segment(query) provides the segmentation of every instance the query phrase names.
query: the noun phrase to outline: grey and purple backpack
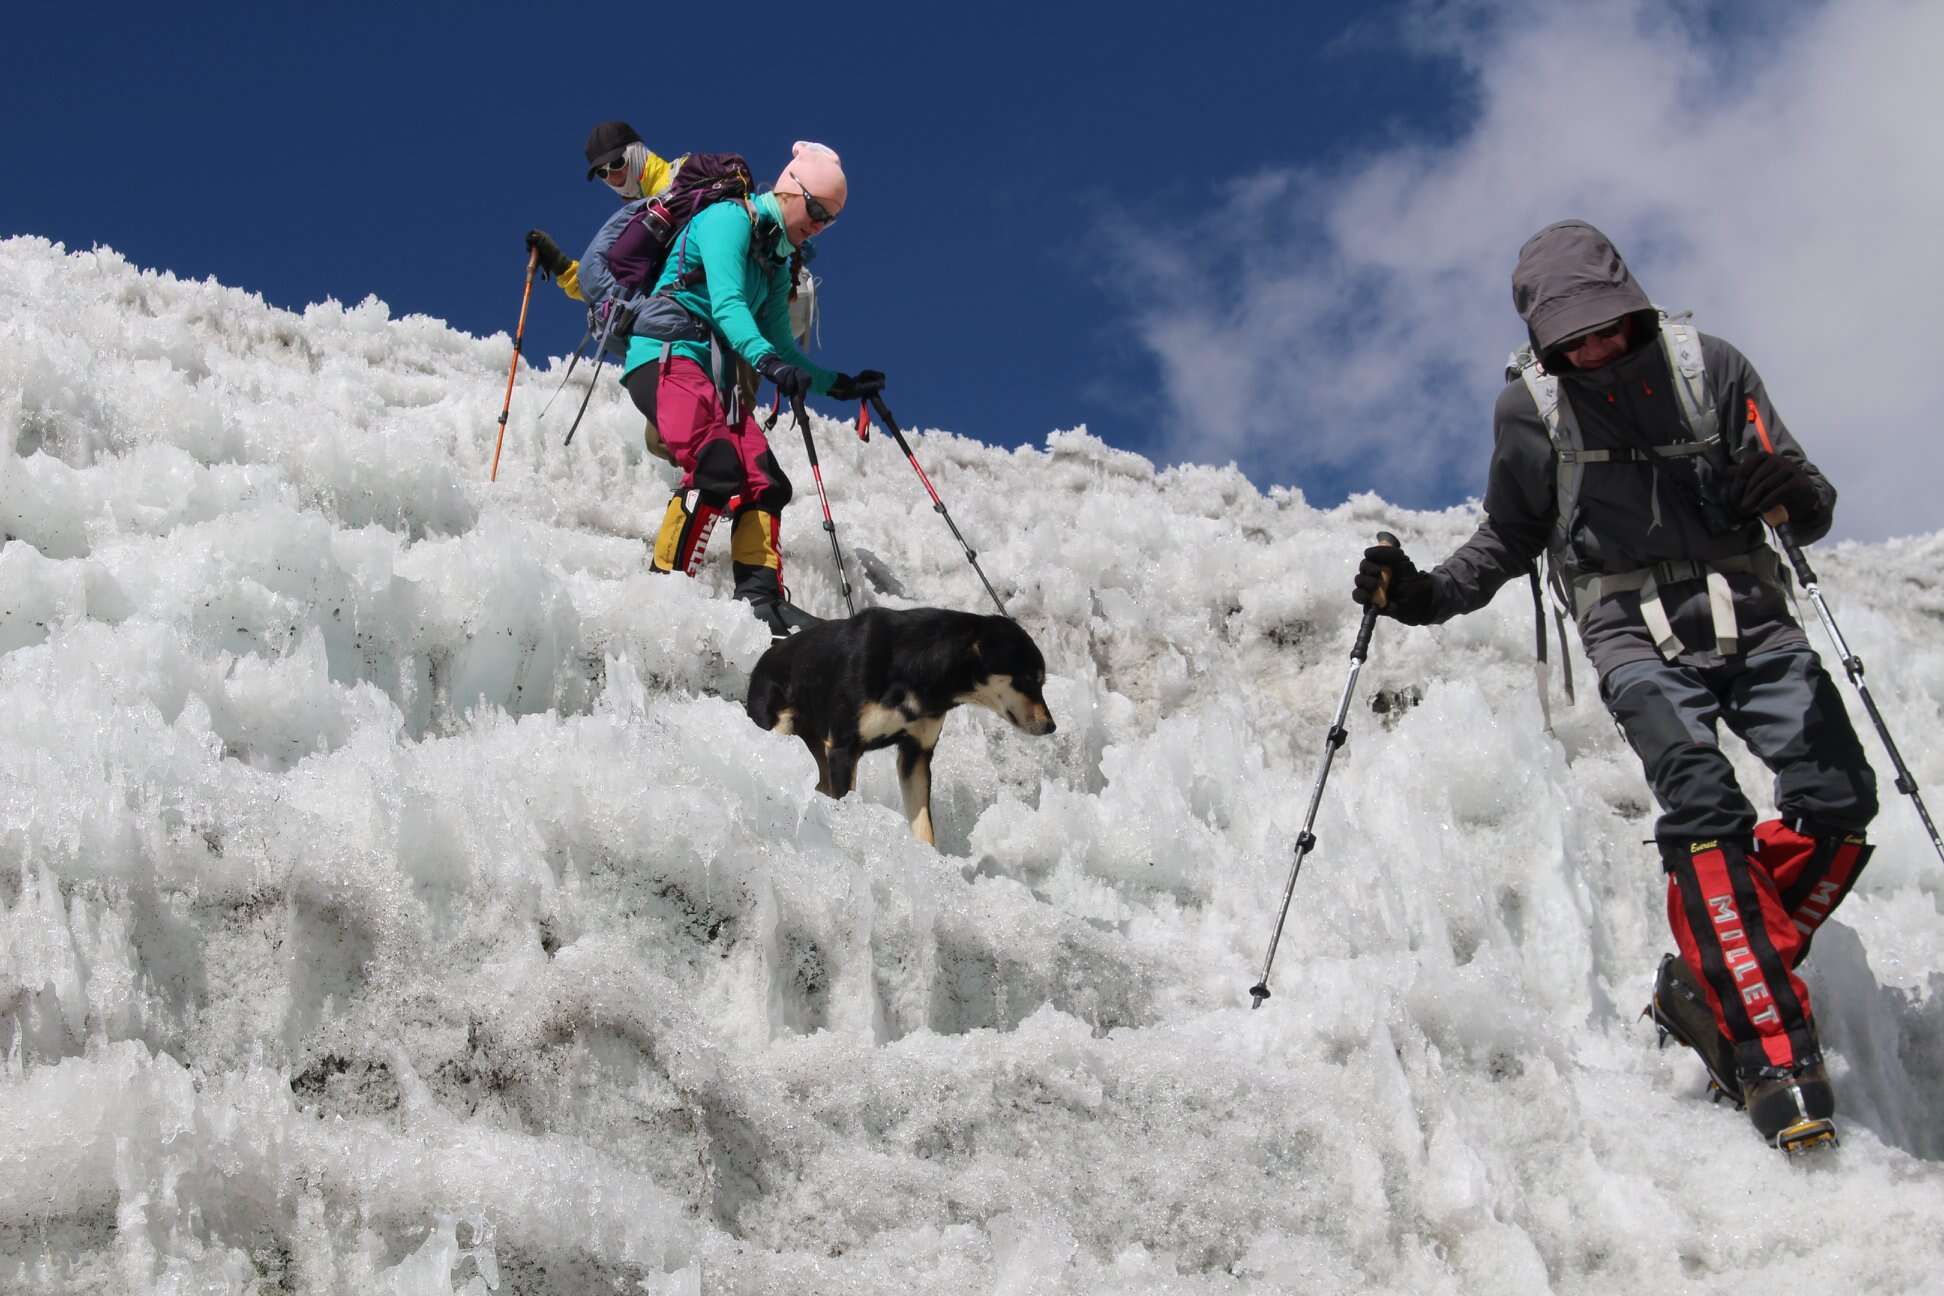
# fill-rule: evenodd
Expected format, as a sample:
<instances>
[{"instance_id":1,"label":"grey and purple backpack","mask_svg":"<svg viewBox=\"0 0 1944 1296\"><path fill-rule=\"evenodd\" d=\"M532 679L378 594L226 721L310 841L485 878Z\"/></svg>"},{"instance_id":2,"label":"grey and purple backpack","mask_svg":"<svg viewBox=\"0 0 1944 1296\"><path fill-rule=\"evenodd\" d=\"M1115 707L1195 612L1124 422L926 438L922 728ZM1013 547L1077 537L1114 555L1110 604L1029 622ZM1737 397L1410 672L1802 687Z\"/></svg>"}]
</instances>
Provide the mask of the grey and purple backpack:
<instances>
[{"instance_id":1,"label":"grey and purple backpack","mask_svg":"<svg viewBox=\"0 0 1944 1296\"><path fill-rule=\"evenodd\" d=\"M747 199L754 189L746 159L735 153L694 153L681 160L668 188L645 201L616 237L605 256L614 282L629 296L651 289L661 273L676 235L699 211L720 201Z\"/></svg>"}]
</instances>

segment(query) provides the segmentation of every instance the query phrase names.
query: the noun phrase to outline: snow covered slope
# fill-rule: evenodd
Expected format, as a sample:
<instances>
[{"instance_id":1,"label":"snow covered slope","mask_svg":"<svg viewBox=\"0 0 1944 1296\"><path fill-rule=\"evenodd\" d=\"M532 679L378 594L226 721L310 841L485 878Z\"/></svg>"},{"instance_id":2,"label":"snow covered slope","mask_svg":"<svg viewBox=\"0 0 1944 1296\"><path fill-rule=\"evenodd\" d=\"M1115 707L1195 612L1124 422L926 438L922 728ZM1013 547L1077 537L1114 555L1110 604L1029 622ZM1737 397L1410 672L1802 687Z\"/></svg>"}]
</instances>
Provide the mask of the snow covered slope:
<instances>
[{"instance_id":1,"label":"snow covered slope","mask_svg":"<svg viewBox=\"0 0 1944 1296\"><path fill-rule=\"evenodd\" d=\"M1936 1291L1944 1216L1944 944L1939 869L1905 799L1887 791L1876 860L1807 966L1840 1090L1844 1147L1811 1166L1785 1162L1637 1019L1666 937L1648 794L1631 754L1590 699L1541 732L1524 591L1435 632L1380 625L1263 1009L1248 1004L1355 629L1348 575L1369 533L1387 526L1431 562L1469 533L1472 513L1405 514L1368 495L1328 512L1208 467L1160 471L1077 430L1012 453L931 431L914 445L992 578L1046 652L1057 735L1035 741L982 713L952 716L936 764L939 852L915 844L900 818L891 756L866 757L858 796L828 802L799 743L756 732L738 702L765 633L727 594L725 553L695 582L644 573L673 470L641 454L638 416L605 380L570 451L558 445L578 388L535 422L562 369L521 376L498 483L486 480L509 346L366 304L279 312L247 294L21 238L0 243L0 1139L0 1289L9 1292L1702 1292L1744 1282L1794 1290ZM1933 803L1944 803L1944 540L1819 551L1825 586ZM864 599L982 608L977 580L894 445L818 420L823 472ZM800 442L776 436L801 498L787 514L788 582L812 612L841 611Z\"/></svg>"}]
</instances>

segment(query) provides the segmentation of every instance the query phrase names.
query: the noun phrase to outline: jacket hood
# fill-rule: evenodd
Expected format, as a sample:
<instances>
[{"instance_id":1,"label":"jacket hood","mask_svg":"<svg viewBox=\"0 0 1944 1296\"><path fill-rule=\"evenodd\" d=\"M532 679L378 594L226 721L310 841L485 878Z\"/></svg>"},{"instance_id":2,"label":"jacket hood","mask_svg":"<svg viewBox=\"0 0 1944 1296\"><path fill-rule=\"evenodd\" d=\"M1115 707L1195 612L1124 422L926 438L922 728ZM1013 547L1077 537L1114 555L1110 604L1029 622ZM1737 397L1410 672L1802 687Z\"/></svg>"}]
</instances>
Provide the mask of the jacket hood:
<instances>
[{"instance_id":1,"label":"jacket hood","mask_svg":"<svg viewBox=\"0 0 1944 1296\"><path fill-rule=\"evenodd\" d=\"M1562 339L1636 312L1654 312L1654 306L1632 276L1616 249L1603 233L1585 222L1569 220L1549 225L1530 238L1521 249L1512 277L1514 306L1526 323L1537 354L1544 359Z\"/></svg>"}]
</instances>

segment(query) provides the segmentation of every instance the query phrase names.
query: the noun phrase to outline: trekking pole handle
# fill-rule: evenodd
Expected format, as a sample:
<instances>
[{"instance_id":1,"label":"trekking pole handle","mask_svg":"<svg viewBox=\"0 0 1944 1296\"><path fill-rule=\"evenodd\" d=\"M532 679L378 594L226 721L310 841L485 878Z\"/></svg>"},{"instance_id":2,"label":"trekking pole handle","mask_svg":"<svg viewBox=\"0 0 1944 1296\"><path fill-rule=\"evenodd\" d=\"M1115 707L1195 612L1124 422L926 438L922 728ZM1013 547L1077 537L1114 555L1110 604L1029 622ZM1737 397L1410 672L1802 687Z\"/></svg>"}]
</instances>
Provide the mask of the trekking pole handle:
<instances>
[{"instance_id":1,"label":"trekking pole handle","mask_svg":"<svg viewBox=\"0 0 1944 1296\"><path fill-rule=\"evenodd\" d=\"M1775 524L1774 530L1798 578L1806 588L1818 585L1818 579L1810 565L1802 548L1795 540L1792 528L1787 522Z\"/></svg>"},{"instance_id":2,"label":"trekking pole handle","mask_svg":"<svg viewBox=\"0 0 1944 1296\"><path fill-rule=\"evenodd\" d=\"M874 391L869 393L866 399L877 414L880 420L895 437L901 440L902 434L897 422L885 404L881 391Z\"/></svg>"},{"instance_id":3,"label":"trekking pole handle","mask_svg":"<svg viewBox=\"0 0 1944 1296\"><path fill-rule=\"evenodd\" d=\"M800 396L791 396L791 406L794 417L804 436L807 454L813 470L817 469L819 465L814 443L811 437L808 417L804 399Z\"/></svg>"},{"instance_id":4,"label":"trekking pole handle","mask_svg":"<svg viewBox=\"0 0 1944 1296\"><path fill-rule=\"evenodd\" d=\"M1387 579L1384 587L1380 589L1370 603L1365 606L1359 631L1352 652L1353 659L1360 662L1366 658L1374 627L1381 608L1384 591L1388 584ZM1396 535L1387 531L1379 531L1375 536L1378 544L1386 547L1401 548L1401 543Z\"/></svg>"}]
</instances>

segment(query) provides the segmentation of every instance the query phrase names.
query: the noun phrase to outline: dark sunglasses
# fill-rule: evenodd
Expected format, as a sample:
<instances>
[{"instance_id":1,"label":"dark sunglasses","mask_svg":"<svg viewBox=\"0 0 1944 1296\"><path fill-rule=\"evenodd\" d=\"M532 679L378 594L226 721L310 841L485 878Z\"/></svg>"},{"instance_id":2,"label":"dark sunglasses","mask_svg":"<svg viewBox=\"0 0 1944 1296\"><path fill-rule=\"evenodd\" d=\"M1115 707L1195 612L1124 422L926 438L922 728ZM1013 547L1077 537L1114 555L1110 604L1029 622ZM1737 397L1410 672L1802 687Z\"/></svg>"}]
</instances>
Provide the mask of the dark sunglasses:
<instances>
[{"instance_id":1,"label":"dark sunglasses","mask_svg":"<svg viewBox=\"0 0 1944 1296\"><path fill-rule=\"evenodd\" d=\"M799 178L792 175L791 179L798 184L805 208L806 213L811 220L821 226L827 227L833 224L838 217L814 196L810 194Z\"/></svg>"},{"instance_id":2,"label":"dark sunglasses","mask_svg":"<svg viewBox=\"0 0 1944 1296\"><path fill-rule=\"evenodd\" d=\"M1576 335L1560 343L1555 350L1566 351L1575 350L1591 341L1611 339L1620 335L1625 327L1627 320L1623 317L1597 329Z\"/></svg>"},{"instance_id":3,"label":"dark sunglasses","mask_svg":"<svg viewBox=\"0 0 1944 1296\"><path fill-rule=\"evenodd\" d=\"M625 157L612 162L598 166L596 170L598 174L604 177L623 171L627 164Z\"/></svg>"}]
</instances>

